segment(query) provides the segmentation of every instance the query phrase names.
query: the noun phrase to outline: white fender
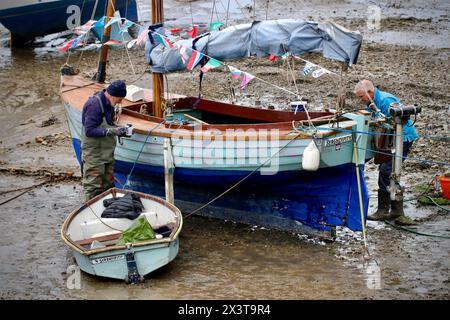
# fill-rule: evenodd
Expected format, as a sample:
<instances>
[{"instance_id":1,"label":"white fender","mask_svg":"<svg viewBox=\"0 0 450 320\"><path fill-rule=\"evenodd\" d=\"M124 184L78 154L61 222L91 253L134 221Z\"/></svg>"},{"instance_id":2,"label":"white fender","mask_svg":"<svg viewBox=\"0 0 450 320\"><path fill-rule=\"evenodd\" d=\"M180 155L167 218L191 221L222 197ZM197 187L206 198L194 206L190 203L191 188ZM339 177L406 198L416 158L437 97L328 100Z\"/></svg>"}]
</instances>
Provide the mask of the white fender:
<instances>
[{"instance_id":1,"label":"white fender","mask_svg":"<svg viewBox=\"0 0 450 320\"><path fill-rule=\"evenodd\" d=\"M303 153L302 162L302 166L304 170L310 171L314 171L318 170L320 162L320 152L316 146L315 142L311 141L307 147L305 149Z\"/></svg>"}]
</instances>

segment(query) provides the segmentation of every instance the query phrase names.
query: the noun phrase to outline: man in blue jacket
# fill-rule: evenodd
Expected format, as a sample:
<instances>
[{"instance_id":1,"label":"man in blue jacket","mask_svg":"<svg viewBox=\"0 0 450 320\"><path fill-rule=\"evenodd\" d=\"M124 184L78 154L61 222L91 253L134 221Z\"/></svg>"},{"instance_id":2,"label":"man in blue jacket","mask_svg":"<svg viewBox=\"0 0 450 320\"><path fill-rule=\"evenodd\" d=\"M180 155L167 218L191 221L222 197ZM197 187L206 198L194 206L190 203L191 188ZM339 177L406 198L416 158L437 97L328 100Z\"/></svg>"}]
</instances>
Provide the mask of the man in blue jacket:
<instances>
[{"instance_id":1,"label":"man in blue jacket","mask_svg":"<svg viewBox=\"0 0 450 320\"><path fill-rule=\"evenodd\" d=\"M120 127L115 125L115 114L114 107L119 104L126 95L126 87L125 82L120 79L111 83L108 87L88 99L83 108L82 115L82 134L81 149L83 165L83 177L82 181L86 201L114 186L114 178L113 174L114 166L114 152L116 144L116 136L121 137L126 135L126 127Z\"/></svg>"},{"instance_id":2,"label":"man in blue jacket","mask_svg":"<svg viewBox=\"0 0 450 320\"><path fill-rule=\"evenodd\" d=\"M378 207L376 213L368 217L369 220L376 220L395 219L404 215L403 208L403 201L391 201L388 189L390 185L390 178L392 171L392 157L390 161L380 164L379 168L378 191ZM354 92L373 114L378 117L390 118L389 109L392 104L400 104L400 100L393 95L375 88L372 82L368 80L361 80L356 86ZM414 125L410 118L405 126L404 124L403 147L403 157L407 157L414 140L418 138Z\"/></svg>"}]
</instances>

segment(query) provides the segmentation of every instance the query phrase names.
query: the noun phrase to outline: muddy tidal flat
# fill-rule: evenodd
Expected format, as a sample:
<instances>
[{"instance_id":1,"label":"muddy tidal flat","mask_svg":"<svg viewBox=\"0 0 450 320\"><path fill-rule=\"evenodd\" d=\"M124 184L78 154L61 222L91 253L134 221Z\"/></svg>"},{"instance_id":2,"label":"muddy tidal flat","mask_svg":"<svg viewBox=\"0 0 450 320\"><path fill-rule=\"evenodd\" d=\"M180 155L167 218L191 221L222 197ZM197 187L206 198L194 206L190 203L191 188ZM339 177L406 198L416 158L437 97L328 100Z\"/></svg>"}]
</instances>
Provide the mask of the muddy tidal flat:
<instances>
[{"instance_id":1,"label":"muddy tidal flat","mask_svg":"<svg viewBox=\"0 0 450 320\"><path fill-rule=\"evenodd\" d=\"M83 203L80 170L72 146L65 113L59 94L60 68L67 61L88 77L95 72L98 53L94 51L75 52L69 57L42 40L27 48L13 49L8 47L9 32L0 26L0 299L141 299L164 300L191 299L395 299L450 300L450 229L449 206L422 205L415 200L405 202L405 213L415 221L414 233L398 229L383 222L367 222L368 255L364 247L361 233L338 227L336 241L330 243L310 236L196 216L186 218L180 237L180 252L173 262L147 276L145 282L136 285L80 274L79 287L70 282L75 261L69 249L60 238L60 228L67 215ZM417 103L423 108L415 123L419 134L438 137L450 137L450 22L448 1L380 1L381 19L376 30L367 26L368 6L365 1L297 1L271 0L267 9L265 1L256 1L256 12L252 6L253 1L241 1L230 10L229 23L244 23L255 19L302 18L306 20L332 20L351 30L360 30L364 38L357 64L348 70L345 86L347 104L352 111L361 107L352 92L355 84L363 78L371 79L381 90L390 92L408 104ZM404 168L402 183L406 189L406 198L415 198L417 186L429 183L436 176L450 171L450 150L450 140L422 138L415 142ZM122 50L110 50L107 80L126 79L142 87L152 88L151 75L141 73L147 68L143 50L132 49L129 56ZM317 79L301 77L302 64L297 64L296 84L315 111L334 106L339 93L337 80L326 76ZM193 16L188 1L165 1L167 24L172 25L189 25L192 21L209 23L212 1L192 1ZM266 59L249 58L235 63L236 67L290 90L296 89L281 61L272 62ZM255 79L244 92L237 92L238 101L276 108L289 104L290 96ZM207 73L203 81L202 92L205 98L228 100L228 80L223 70ZM197 96L198 92L198 73L178 72L167 76L169 90L177 94ZM366 165L365 174L370 196L369 214L376 210L378 167L371 161ZM309 54L304 57L334 71L339 67L317 55ZM142 7L140 14L145 20L149 13L147 1L138 0ZM68 178L42 184L52 176ZM218 19L225 19L223 8L218 6ZM23 189L37 184L41 185L28 190Z\"/></svg>"}]
</instances>

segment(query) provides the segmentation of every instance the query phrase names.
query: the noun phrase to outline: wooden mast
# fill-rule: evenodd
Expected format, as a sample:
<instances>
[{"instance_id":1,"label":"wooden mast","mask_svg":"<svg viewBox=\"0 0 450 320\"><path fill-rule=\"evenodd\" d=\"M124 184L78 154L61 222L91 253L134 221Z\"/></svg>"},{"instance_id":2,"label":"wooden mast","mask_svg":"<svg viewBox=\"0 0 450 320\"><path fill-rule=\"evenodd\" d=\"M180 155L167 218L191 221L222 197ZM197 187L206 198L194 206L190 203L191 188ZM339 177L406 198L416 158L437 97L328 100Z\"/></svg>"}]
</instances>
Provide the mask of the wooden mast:
<instances>
[{"instance_id":1,"label":"wooden mast","mask_svg":"<svg viewBox=\"0 0 450 320\"><path fill-rule=\"evenodd\" d=\"M98 82L104 82L106 75L106 68L107 58L109 46L103 44L108 41L110 38L111 26L108 26L104 31L102 38L102 43L103 45L100 53L97 72L94 79ZM111 17L113 17L115 12L114 8L115 0L108 0L107 14L104 23L106 25Z\"/></svg>"},{"instance_id":2,"label":"wooden mast","mask_svg":"<svg viewBox=\"0 0 450 320\"><path fill-rule=\"evenodd\" d=\"M153 116L161 118L163 117L162 107L162 93L164 92L163 73L152 73L153 87ZM164 23L163 0L152 0L152 24Z\"/></svg>"}]
</instances>

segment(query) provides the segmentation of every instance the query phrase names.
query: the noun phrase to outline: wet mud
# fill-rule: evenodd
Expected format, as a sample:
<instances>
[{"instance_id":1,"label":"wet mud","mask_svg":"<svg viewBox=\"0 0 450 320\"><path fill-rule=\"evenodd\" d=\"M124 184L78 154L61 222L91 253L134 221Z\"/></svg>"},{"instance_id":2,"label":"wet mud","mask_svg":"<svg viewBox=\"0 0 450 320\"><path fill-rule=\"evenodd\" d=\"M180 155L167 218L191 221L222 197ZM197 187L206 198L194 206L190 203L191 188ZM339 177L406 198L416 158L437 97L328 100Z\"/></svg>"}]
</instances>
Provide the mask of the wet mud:
<instances>
[{"instance_id":1,"label":"wet mud","mask_svg":"<svg viewBox=\"0 0 450 320\"><path fill-rule=\"evenodd\" d=\"M82 203L80 172L72 147L65 114L59 96L59 68L67 61L86 75L92 75L96 69L97 52L75 52L69 58L51 47L40 45L28 49L12 50L7 47L8 32L0 30L0 203L20 194L24 190L11 191L41 183L54 174L69 174L71 180L41 185L0 206L0 299L450 299L450 240L401 231L381 222L367 222L369 257L363 248L362 234L339 228L336 242L328 243L306 236L193 216L186 220L180 238L180 252L173 262L149 275L144 283L134 286L117 281L97 278L81 273L80 289L69 289L70 267L75 264L70 251L60 239L60 228L66 216ZM449 136L450 100L448 72L450 52L448 6L447 1L432 1L431 5L424 1L385 1L381 3L382 15L380 30L369 30L366 24L367 6L364 1L305 1L299 2L278 0L269 2L268 19L284 17L300 17L307 19L332 19L348 28L362 30L364 40L358 63L347 72L345 86L348 111L362 108L352 93L354 85L362 78L372 79L380 88L396 95L406 104L419 103L424 111L416 120L417 131L422 135ZM338 78L327 75L317 79L302 77L303 63L295 62L295 85L283 61L250 58L232 63L237 67L302 95L312 111L335 107L340 85ZM410 157L404 164L405 174L402 178L407 198L414 198L413 186L430 182L434 176L448 172L450 168L437 162L450 162L450 144L448 140L423 138L415 142ZM130 58L136 73L131 70L128 55L122 50L111 50L108 65L108 80L122 78L144 87L151 87L151 75L142 73L146 67L142 50L130 50ZM421 206L414 200L405 203L405 213L419 222L414 229L422 233L449 236L450 222L447 212L433 206ZM237 83L230 82L236 90L236 100L241 103L258 104L265 108L287 108L292 97L254 79L245 91L239 91ZM198 14L191 16L187 1L167 1L167 24L188 25L192 21L209 23L211 9L207 1L192 1L192 9ZM230 81L225 71L213 70L204 76L202 92L205 97L230 101L229 89ZM198 92L198 73L181 72L168 75L168 91L196 96ZM376 211L377 166L371 162L366 165L365 175L371 197L369 213ZM253 1L239 1L244 8L234 7L229 22L247 22L255 12L251 7ZM305 58L339 73L339 65L308 54ZM265 1L257 1L256 18L265 19L266 12Z\"/></svg>"}]
</instances>

